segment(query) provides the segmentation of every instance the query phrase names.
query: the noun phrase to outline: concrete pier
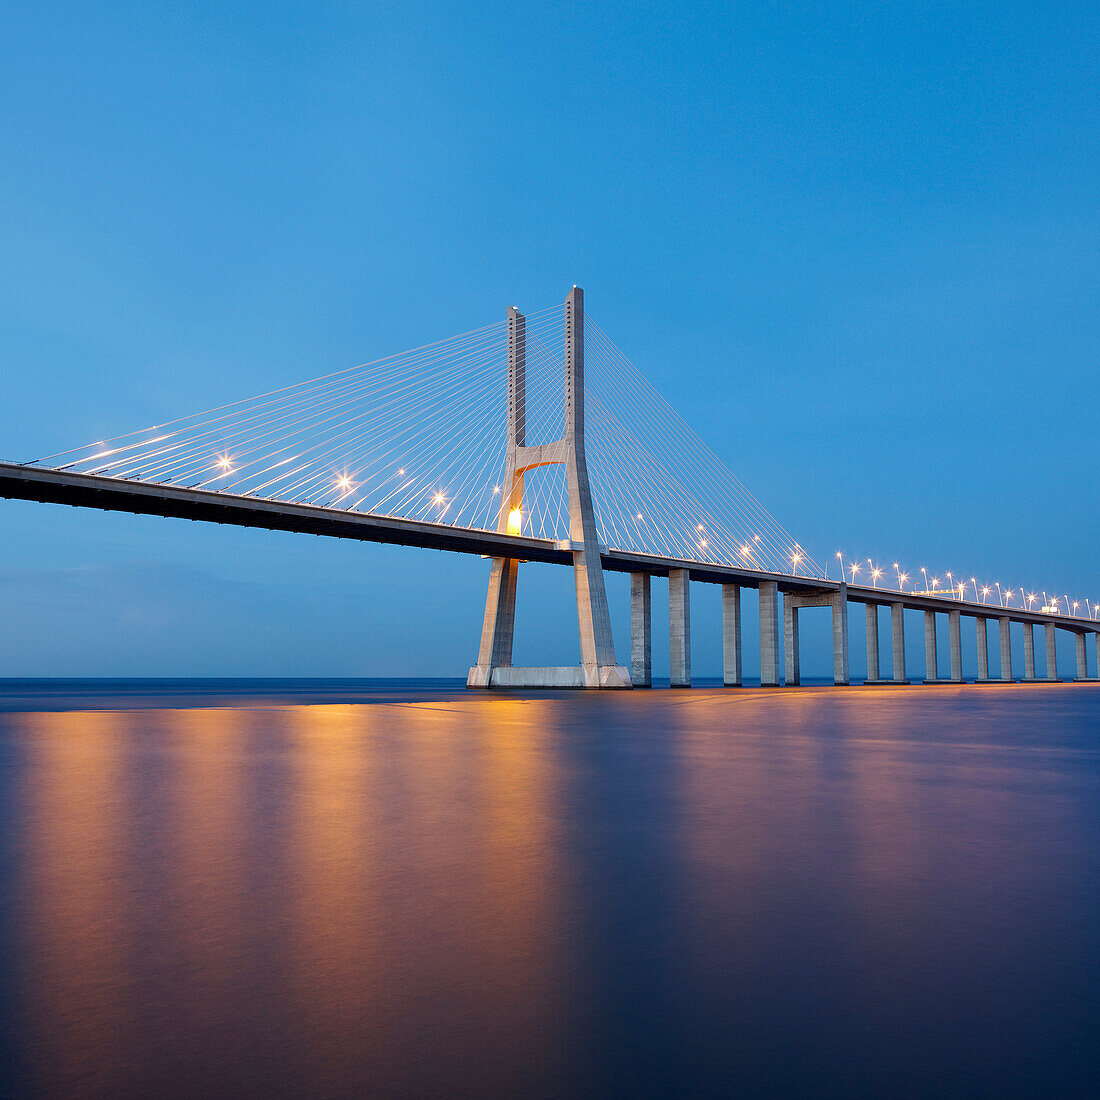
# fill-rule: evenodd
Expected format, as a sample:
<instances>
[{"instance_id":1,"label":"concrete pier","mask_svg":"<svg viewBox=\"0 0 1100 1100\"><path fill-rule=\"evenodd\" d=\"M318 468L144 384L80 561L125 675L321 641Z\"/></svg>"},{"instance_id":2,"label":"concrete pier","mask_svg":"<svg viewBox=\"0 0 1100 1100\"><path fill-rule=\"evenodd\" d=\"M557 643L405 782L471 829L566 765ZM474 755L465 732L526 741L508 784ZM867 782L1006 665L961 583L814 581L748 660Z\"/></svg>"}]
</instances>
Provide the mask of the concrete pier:
<instances>
[{"instance_id":1,"label":"concrete pier","mask_svg":"<svg viewBox=\"0 0 1100 1100\"><path fill-rule=\"evenodd\" d=\"M1024 637L1024 679L1033 682L1036 678L1034 639L1034 626L1030 623L1023 623Z\"/></svg>"},{"instance_id":2,"label":"concrete pier","mask_svg":"<svg viewBox=\"0 0 1100 1100\"><path fill-rule=\"evenodd\" d=\"M797 686L800 682L799 634L799 614L793 593L785 593L783 599L785 659L785 682L787 686Z\"/></svg>"},{"instance_id":3,"label":"concrete pier","mask_svg":"<svg viewBox=\"0 0 1100 1100\"><path fill-rule=\"evenodd\" d=\"M1079 633L1074 635L1075 643L1076 667L1076 680L1088 680L1087 656L1086 647L1086 635Z\"/></svg>"},{"instance_id":4,"label":"concrete pier","mask_svg":"<svg viewBox=\"0 0 1100 1100\"><path fill-rule=\"evenodd\" d=\"M989 680L988 637L988 620L983 616L976 616L977 662L977 678L979 682Z\"/></svg>"},{"instance_id":5,"label":"concrete pier","mask_svg":"<svg viewBox=\"0 0 1100 1100\"><path fill-rule=\"evenodd\" d=\"M723 683L727 686L742 686L741 588L735 584L722 584L723 663Z\"/></svg>"},{"instance_id":6,"label":"concrete pier","mask_svg":"<svg viewBox=\"0 0 1100 1100\"><path fill-rule=\"evenodd\" d=\"M687 569L674 569L669 571L669 630L670 652L670 687L691 687L690 640L690 575Z\"/></svg>"},{"instance_id":7,"label":"concrete pier","mask_svg":"<svg viewBox=\"0 0 1100 1100\"><path fill-rule=\"evenodd\" d=\"M905 640L904 627L904 605L900 602L891 603L892 652L893 674L893 679L901 684L906 682Z\"/></svg>"},{"instance_id":8,"label":"concrete pier","mask_svg":"<svg viewBox=\"0 0 1100 1100\"><path fill-rule=\"evenodd\" d=\"M1007 617L1003 616L998 619L999 628L1000 672L1001 679L1010 683L1013 679L1011 655L1011 637L1010 632L1011 620Z\"/></svg>"},{"instance_id":9,"label":"concrete pier","mask_svg":"<svg viewBox=\"0 0 1100 1100\"><path fill-rule=\"evenodd\" d=\"M849 663L847 585L842 582L832 599L832 615L834 662L834 685L846 685L850 684Z\"/></svg>"},{"instance_id":10,"label":"concrete pier","mask_svg":"<svg viewBox=\"0 0 1100 1100\"><path fill-rule=\"evenodd\" d=\"M634 687L652 687L651 584L651 576L646 573L632 573L630 577L631 585L631 679Z\"/></svg>"},{"instance_id":11,"label":"concrete pier","mask_svg":"<svg viewBox=\"0 0 1100 1100\"><path fill-rule=\"evenodd\" d=\"M936 613L932 611L926 611L924 616L925 634L926 666L925 681L938 681L937 632Z\"/></svg>"},{"instance_id":12,"label":"concrete pier","mask_svg":"<svg viewBox=\"0 0 1100 1100\"><path fill-rule=\"evenodd\" d=\"M759 607L761 686L768 687L779 687L778 662L779 651L778 594L777 582L764 580L759 584Z\"/></svg>"},{"instance_id":13,"label":"concrete pier","mask_svg":"<svg viewBox=\"0 0 1100 1100\"><path fill-rule=\"evenodd\" d=\"M954 682L962 682L961 625L961 615L959 611L951 610L948 614L950 666L950 679Z\"/></svg>"},{"instance_id":14,"label":"concrete pier","mask_svg":"<svg viewBox=\"0 0 1100 1100\"><path fill-rule=\"evenodd\" d=\"M1045 643L1047 678L1054 681L1058 680L1056 644L1056 628L1054 623L1046 623L1045 628Z\"/></svg>"},{"instance_id":15,"label":"concrete pier","mask_svg":"<svg viewBox=\"0 0 1100 1100\"><path fill-rule=\"evenodd\" d=\"M880 677L878 622L878 609L877 605L869 603L865 605L866 627L867 679L871 681L877 681Z\"/></svg>"}]
</instances>

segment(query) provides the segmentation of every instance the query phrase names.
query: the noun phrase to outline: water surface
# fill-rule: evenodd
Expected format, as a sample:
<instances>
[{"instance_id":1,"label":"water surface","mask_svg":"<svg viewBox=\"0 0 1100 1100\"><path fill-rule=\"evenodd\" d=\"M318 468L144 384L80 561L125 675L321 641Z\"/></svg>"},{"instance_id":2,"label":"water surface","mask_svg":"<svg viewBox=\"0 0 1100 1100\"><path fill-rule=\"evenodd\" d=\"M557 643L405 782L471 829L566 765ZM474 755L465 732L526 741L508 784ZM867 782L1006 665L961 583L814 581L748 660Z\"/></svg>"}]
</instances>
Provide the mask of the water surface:
<instances>
[{"instance_id":1,"label":"water surface","mask_svg":"<svg viewBox=\"0 0 1100 1100\"><path fill-rule=\"evenodd\" d=\"M454 690L453 683L21 683L0 687L0 1066L7 1093L35 1095L624 1095L736 1093L1086 1095L1100 1091L1100 689L1095 686L661 691L614 694L479 695Z\"/></svg>"}]
</instances>

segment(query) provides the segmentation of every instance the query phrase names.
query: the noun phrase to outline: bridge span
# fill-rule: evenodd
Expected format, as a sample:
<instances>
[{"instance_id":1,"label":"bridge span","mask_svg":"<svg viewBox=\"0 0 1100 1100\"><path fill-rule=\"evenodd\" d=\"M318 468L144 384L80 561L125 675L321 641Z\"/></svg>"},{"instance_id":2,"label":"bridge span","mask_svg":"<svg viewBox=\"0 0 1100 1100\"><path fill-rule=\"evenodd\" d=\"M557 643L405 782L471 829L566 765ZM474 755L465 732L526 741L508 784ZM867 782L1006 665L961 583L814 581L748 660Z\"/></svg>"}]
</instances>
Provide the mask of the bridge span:
<instances>
[{"instance_id":1,"label":"bridge span","mask_svg":"<svg viewBox=\"0 0 1100 1100\"><path fill-rule=\"evenodd\" d=\"M936 650L936 616L946 616L950 639L950 664L942 682L961 682L961 617L976 620L980 682L1011 682L1011 623L1024 626L1025 680L1040 681L1035 668L1033 630L1041 626L1047 634L1047 681L1058 678L1052 631L1063 630L1076 637L1076 680L1089 681L1085 642L1091 636L1100 656L1100 623L1067 616L853 584L725 564L601 547L600 560L603 570L632 575L631 681L639 687L651 684L650 577L669 578L673 686L690 686L690 582L722 585L724 682L732 687L742 684L740 591L746 587L759 591L762 684L799 683L799 610L817 605L831 609L834 621L834 682L848 684L847 604L864 604L868 622L868 683L907 683L903 612L923 613L926 631L926 667L936 670L930 680L940 680ZM0 463L0 497L454 552L566 566L574 564L571 542L298 503L19 464ZM892 645L891 676L880 679L878 609L890 609ZM987 624L997 621L1000 658L1009 674L990 678ZM782 604L783 677L780 665L780 600Z\"/></svg>"}]
</instances>

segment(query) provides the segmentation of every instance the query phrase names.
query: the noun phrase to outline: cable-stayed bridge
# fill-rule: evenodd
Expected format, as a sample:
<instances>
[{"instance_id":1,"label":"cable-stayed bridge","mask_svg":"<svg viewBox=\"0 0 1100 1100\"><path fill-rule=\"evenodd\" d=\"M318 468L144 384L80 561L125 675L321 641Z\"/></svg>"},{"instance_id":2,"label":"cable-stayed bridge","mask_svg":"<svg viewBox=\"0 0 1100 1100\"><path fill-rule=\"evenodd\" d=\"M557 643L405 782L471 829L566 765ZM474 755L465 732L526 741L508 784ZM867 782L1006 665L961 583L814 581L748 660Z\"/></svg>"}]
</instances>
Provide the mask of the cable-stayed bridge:
<instances>
[{"instance_id":1,"label":"cable-stayed bridge","mask_svg":"<svg viewBox=\"0 0 1100 1100\"><path fill-rule=\"evenodd\" d=\"M866 605L868 681L906 683L904 612L924 613L927 679L938 682L937 621L946 614L950 641L946 682L962 682L961 618L976 620L979 682L1012 680L1011 624L1023 624L1024 678L1036 681L1034 627L1045 627L1046 680L1058 679L1054 632L1069 631L1076 641L1076 680L1089 679L1085 639L1100 638L1100 620L1069 614L1055 602L1037 609L986 603L989 590L907 591L899 570L896 590L870 585L834 580L734 477L584 313L583 292L575 286L562 305L526 315L511 307L504 321L391 357L24 464L0 464L0 496L479 554L492 559L480 649L467 683L481 687L631 687L651 684L650 578L669 578L671 682L690 685L690 581L722 585L724 682L742 684L741 589L758 589L762 685L799 683L799 612L820 605L832 609L835 683L848 684L848 603ZM569 667L515 668L510 660L519 565L528 560L573 566L581 661ZM617 661L603 577L606 570L631 573L630 669ZM892 676L880 679L878 613L891 609ZM990 677L988 620L998 620L999 677Z\"/></svg>"}]
</instances>

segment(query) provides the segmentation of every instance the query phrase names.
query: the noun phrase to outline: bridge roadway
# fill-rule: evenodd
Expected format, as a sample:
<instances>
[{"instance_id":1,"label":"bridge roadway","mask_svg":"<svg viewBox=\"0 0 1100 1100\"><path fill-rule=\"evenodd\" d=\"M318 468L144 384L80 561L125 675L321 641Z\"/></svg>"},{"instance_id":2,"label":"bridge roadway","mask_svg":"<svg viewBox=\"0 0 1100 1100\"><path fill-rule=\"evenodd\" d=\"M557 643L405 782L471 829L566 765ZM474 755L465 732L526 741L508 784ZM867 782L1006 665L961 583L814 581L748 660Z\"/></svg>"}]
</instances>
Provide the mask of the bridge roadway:
<instances>
[{"instance_id":1,"label":"bridge roadway","mask_svg":"<svg viewBox=\"0 0 1100 1100\"><path fill-rule=\"evenodd\" d=\"M308 534L572 566L572 556L568 545L550 540L447 525L239 495L0 462L0 497ZM601 553L604 570L668 577L670 571L687 570L692 581L758 588L761 582L775 581L779 592L825 595L839 591L839 582L713 563L678 559L609 548ZM985 618L1008 617L1014 622L1047 625L1082 634L1095 633L1100 624L1086 619L983 604L946 597L933 597L847 584L846 593L848 601L879 605L902 604L907 610L960 613Z\"/></svg>"}]
</instances>

